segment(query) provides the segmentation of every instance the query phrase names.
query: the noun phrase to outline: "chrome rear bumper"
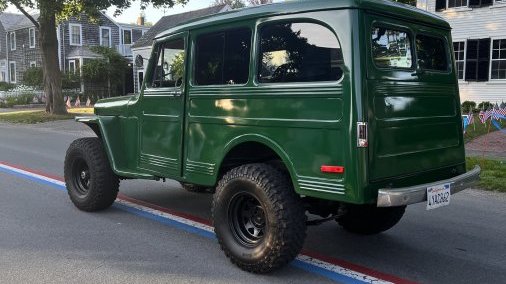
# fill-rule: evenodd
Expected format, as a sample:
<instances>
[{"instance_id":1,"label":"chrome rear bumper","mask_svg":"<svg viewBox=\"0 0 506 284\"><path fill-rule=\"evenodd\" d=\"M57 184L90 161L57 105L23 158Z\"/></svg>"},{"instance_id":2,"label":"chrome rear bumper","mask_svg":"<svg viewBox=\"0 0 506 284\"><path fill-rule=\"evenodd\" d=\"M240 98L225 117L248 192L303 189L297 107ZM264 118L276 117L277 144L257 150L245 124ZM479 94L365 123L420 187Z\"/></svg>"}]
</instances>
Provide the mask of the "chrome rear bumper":
<instances>
[{"instance_id":1,"label":"chrome rear bumper","mask_svg":"<svg viewBox=\"0 0 506 284\"><path fill-rule=\"evenodd\" d=\"M450 183L451 194L453 194L463 190L469 188L479 180L479 176L481 169L478 165L472 170L461 175L448 179L430 183L407 187L399 188L390 188L380 189L378 192L377 207L385 207L402 206L422 202L427 200L427 187L429 187L437 185Z\"/></svg>"}]
</instances>

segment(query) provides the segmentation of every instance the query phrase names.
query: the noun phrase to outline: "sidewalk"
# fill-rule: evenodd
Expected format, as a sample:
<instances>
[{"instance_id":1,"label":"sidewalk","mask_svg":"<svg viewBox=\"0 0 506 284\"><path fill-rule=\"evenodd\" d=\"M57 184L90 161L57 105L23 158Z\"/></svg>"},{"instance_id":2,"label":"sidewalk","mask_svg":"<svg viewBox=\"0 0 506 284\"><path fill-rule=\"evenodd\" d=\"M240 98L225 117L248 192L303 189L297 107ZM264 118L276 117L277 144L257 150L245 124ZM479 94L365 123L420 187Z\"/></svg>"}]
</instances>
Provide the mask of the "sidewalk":
<instances>
[{"instance_id":1,"label":"sidewalk","mask_svg":"<svg viewBox=\"0 0 506 284\"><path fill-rule=\"evenodd\" d=\"M471 141L465 145L466 152L466 156L481 157L498 160L506 161L506 133L499 131L495 131L479 137Z\"/></svg>"}]
</instances>

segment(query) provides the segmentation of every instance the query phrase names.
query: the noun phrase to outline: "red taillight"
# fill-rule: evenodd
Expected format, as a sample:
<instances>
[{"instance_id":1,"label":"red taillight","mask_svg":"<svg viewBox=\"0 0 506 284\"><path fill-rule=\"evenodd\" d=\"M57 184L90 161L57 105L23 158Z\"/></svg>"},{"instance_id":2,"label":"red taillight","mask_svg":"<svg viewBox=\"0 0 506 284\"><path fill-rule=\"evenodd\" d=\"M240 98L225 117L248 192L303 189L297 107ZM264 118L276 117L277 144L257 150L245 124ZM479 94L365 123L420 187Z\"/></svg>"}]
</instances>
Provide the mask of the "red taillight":
<instances>
[{"instance_id":1,"label":"red taillight","mask_svg":"<svg viewBox=\"0 0 506 284\"><path fill-rule=\"evenodd\" d=\"M328 173L344 173L344 167L342 166L334 166L322 165L321 168L321 172Z\"/></svg>"},{"instance_id":2,"label":"red taillight","mask_svg":"<svg viewBox=\"0 0 506 284\"><path fill-rule=\"evenodd\" d=\"M357 122L357 146L360 147L368 147L368 134L367 123L365 122Z\"/></svg>"}]
</instances>

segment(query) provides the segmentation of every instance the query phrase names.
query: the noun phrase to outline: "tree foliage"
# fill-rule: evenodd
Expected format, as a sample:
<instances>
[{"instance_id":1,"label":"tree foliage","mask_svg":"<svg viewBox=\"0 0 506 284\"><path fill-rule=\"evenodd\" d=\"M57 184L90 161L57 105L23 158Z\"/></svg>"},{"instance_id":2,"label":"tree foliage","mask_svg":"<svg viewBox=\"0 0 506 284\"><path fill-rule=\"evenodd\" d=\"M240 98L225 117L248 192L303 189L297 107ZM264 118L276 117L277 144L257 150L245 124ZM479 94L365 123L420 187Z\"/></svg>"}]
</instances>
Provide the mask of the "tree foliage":
<instances>
[{"instance_id":1,"label":"tree foliage","mask_svg":"<svg viewBox=\"0 0 506 284\"><path fill-rule=\"evenodd\" d=\"M213 0L215 1L211 4L214 6L222 5L226 5L225 4L229 6L233 9L243 8L247 5L241 0Z\"/></svg>"}]
</instances>

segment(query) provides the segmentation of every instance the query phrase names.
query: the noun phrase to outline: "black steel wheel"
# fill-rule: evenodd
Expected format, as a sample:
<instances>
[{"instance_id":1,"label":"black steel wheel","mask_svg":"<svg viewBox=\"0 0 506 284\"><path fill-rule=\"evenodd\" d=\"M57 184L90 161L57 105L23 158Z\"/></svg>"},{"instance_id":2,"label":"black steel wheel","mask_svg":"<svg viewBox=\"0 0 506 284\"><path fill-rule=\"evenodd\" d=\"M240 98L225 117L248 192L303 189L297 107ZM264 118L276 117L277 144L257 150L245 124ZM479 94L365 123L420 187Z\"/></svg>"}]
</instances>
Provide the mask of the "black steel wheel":
<instances>
[{"instance_id":1,"label":"black steel wheel","mask_svg":"<svg viewBox=\"0 0 506 284\"><path fill-rule=\"evenodd\" d=\"M215 231L220 244L226 255L235 264L244 270L257 273L267 273L283 266L295 258L301 249L304 242L306 230L306 220L305 211L299 197L294 191L290 181L282 172L267 164L249 164L232 169L223 176L218 185L213 200L212 214Z\"/></svg>"},{"instance_id":2,"label":"black steel wheel","mask_svg":"<svg viewBox=\"0 0 506 284\"><path fill-rule=\"evenodd\" d=\"M78 209L85 211L97 211L105 209L111 206L115 200L117 196L119 185L119 179L112 170L108 159L100 139L98 138L83 138L76 140L70 145L65 158L64 173L67 191L71 200Z\"/></svg>"}]
</instances>

